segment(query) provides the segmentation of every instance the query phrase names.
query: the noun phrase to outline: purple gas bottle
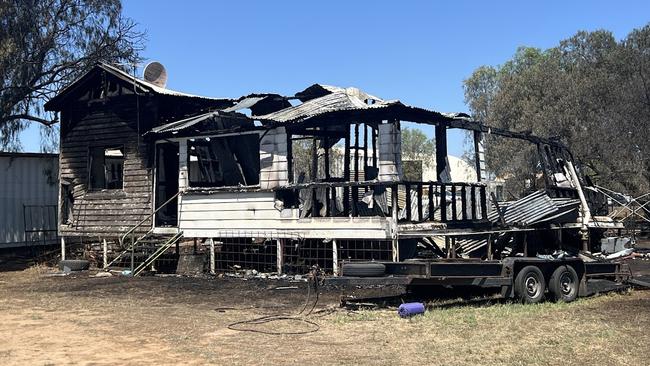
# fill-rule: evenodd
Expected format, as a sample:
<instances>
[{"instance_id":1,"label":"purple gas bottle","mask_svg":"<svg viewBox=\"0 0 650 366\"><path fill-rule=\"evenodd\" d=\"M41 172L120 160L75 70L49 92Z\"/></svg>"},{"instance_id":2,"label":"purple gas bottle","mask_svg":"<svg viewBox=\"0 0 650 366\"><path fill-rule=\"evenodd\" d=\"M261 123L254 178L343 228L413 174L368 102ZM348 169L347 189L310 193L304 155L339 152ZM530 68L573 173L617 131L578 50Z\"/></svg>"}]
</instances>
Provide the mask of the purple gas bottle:
<instances>
[{"instance_id":1,"label":"purple gas bottle","mask_svg":"<svg viewBox=\"0 0 650 366\"><path fill-rule=\"evenodd\" d=\"M401 304L398 308L398 313L400 317L404 318L411 317L415 315L422 314L425 312L425 308L424 303L414 302L412 303L407 303Z\"/></svg>"}]
</instances>

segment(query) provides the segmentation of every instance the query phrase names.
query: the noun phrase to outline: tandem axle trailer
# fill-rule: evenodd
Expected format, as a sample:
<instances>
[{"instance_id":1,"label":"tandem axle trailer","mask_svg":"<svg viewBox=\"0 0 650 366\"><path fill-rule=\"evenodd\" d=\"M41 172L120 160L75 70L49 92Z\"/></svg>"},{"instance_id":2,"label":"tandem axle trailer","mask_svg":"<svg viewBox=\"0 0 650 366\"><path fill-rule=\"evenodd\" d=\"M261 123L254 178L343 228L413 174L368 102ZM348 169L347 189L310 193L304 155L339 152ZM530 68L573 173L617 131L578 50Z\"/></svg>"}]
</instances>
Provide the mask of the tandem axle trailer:
<instances>
[{"instance_id":1,"label":"tandem axle trailer","mask_svg":"<svg viewBox=\"0 0 650 366\"><path fill-rule=\"evenodd\" d=\"M500 290L502 296L509 298L516 298L525 303L537 303L548 297L556 301L570 302L578 297L587 295L587 281L594 279L606 279L621 283L631 279L631 272L627 264L612 262L586 262L580 258L575 257L556 259L544 259L532 257L511 257L501 260L490 261L465 259L412 260L400 262L361 262L343 263L341 267L342 276L327 279L328 283L342 285L403 285L411 287L420 286L454 286L489 288Z\"/></svg>"}]
</instances>

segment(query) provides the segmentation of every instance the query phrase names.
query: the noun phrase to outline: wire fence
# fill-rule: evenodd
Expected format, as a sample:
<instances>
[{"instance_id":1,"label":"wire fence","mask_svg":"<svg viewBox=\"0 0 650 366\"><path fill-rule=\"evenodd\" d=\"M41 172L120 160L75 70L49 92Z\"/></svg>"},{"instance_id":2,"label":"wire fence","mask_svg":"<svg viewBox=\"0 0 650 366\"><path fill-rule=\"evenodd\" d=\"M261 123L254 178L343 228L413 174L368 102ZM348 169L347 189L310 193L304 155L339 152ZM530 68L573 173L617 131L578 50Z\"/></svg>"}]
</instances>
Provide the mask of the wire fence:
<instances>
[{"instance_id":1,"label":"wire fence","mask_svg":"<svg viewBox=\"0 0 650 366\"><path fill-rule=\"evenodd\" d=\"M219 272L228 272L242 270L254 270L264 273L277 273L279 264L282 273L289 274L306 274L314 265L328 273L334 273L334 249L336 249L338 261L375 261L392 260L392 242L387 240L333 240L290 238L273 239L265 238L235 237L215 238L215 270ZM278 252L283 257L278 261ZM281 246L279 251L277 245Z\"/></svg>"}]
</instances>

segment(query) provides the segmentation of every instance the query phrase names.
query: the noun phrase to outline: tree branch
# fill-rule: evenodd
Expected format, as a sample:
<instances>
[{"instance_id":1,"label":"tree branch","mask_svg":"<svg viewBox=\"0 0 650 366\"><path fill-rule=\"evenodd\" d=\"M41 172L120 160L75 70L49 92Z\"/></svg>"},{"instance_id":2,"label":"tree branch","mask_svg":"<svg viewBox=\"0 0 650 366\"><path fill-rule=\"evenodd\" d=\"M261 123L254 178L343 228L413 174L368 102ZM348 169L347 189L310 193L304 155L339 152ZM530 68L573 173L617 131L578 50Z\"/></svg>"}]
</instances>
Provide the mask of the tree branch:
<instances>
[{"instance_id":1,"label":"tree branch","mask_svg":"<svg viewBox=\"0 0 650 366\"><path fill-rule=\"evenodd\" d=\"M17 114L15 115L10 115L2 118L2 122L4 123L9 121L18 120L27 120L40 123L46 126L50 126L56 123L58 123L58 119L49 120L34 116L27 114Z\"/></svg>"}]
</instances>

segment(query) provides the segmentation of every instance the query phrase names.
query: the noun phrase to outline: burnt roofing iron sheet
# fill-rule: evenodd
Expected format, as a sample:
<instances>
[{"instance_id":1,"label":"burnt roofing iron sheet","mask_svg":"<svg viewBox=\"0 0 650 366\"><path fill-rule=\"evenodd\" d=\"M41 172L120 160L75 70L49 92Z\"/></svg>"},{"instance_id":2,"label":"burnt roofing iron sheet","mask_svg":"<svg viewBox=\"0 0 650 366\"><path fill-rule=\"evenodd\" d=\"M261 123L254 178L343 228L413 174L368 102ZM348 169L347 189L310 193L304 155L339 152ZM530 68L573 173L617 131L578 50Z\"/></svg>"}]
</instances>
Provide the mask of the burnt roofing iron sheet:
<instances>
[{"instance_id":1,"label":"burnt roofing iron sheet","mask_svg":"<svg viewBox=\"0 0 650 366\"><path fill-rule=\"evenodd\" d=\"M535 192L516 201L500 203L500 207L507 225L531 225L542 221L549 216L555 216L562 210L571 210L572 206L576 204L576 200L558 199L551 199L543 189ZM500 222L499 214L494 209L487 217L494 222Z\"/></svg>"},{"instance_id":2,"label":"burnt roofing iron sheet","mask_svg":"<svg viewBox=\"0 0 650 366\"><path fill-rule=\"evenodd\" d=\"M247 97L241 100L236 104L234 106L223 109L222 111L227 112L235 112L244 109L250 108L252 107L260 101L266 99L265 95L260 97Z\"/></svg>"}]
</instances>

